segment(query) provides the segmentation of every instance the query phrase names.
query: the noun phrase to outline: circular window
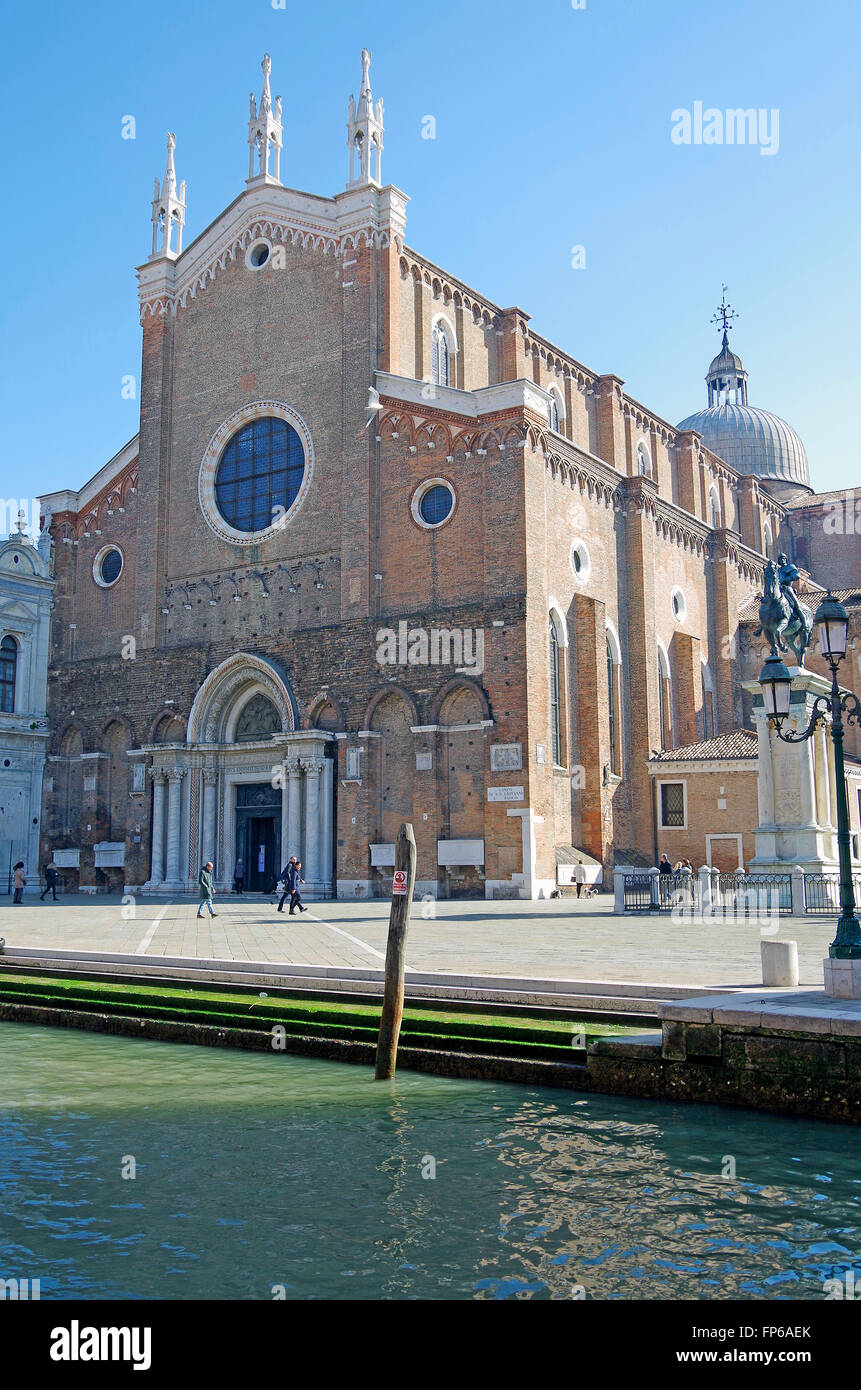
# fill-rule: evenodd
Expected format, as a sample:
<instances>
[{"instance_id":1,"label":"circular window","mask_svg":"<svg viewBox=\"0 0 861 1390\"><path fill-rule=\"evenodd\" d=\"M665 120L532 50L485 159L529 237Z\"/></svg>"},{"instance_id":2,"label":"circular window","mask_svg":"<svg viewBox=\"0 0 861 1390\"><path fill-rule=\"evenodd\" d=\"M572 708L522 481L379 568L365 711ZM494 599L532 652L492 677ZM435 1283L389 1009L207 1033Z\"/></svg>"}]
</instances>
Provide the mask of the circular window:
<instances>
[{"instance_id":1,"label":"circular window","mask_svg":"<svg viewBox=\"0 0 861 1390\"><path fill-rule=\"evenodd\" d=\"M299 494L305 471L305 456L301 439L290 423L277 417L265 416L243 427L228 442L221 455L215 474L215 502L220 514L230 526L246 534L265 530L287 513Z\"/></svg>"},{"instance_id":2,"label":"circular window","mask_svg":"<svg viewBox=\"0 0 861 1390\"><path fill-rule=\"evenodd\" d=\"M262 400L246 405L225 420L209 441L201 463L198 481L199 504L209 526L220 538L232 544L246 546L259 543L261 539L275 534L303 503L313 475L314 453L310 431L300 415L282 402Z\"/></svg>"},{"instance_id":3,"label":"circular window","mask_svg":"<svg viewBox=\"0 0 861 1390\"><path fill-rule=\"evenodd\" d=\"M680 622L686 617L686 601L683 593L680 588L676 587L672 592L671 600L673 615L676 620Z\"/></svg>"},{"instance_id":4,"label":"circular window","mask_svg":"<svg viewBox=\"0 0 861 1390\"><path fill-rule=\"evenodd\" d=\"M576 538L571 542L569 555L571 570L577 580L584 583L591 573L591 562L588 549L582 539Z\"/></svg>"},{"instance_id":5,"label":"circular window","mask_svg":"<svg viewBox=\"0 0 861 1390\"><path fill-rule=\"evenodd\" d=\"M249 248L246 254L246 265L251 269L257 269L261 268L268 262L271 251L271 247L268 241L261 240L252 244Z\"/></svg>"},{"instance_id":6,"label":"circular window","mask_svg":"<svg viewBox=\"0 0 861 1390\"><path fill-rule=\"evenodd\" d=\"M455 496L450 484L442 479L432 479L421 485L414 495L412 503L412 513L415 520L424 527L432 529L442 525L451 515L455 502Z\"/></svg>"},{"instance_id":7,"label":"circular window","mask_svg":"<svg viewBox=\"0 0 861 1390\"><path fill-rule=\"evenodd\" d=\"M98 585L105 588L113 586L119 578L123 567L123 557L121 551L115 546L106 546L99 551L95 558L93 566L93 577Z\"/></svg>"}]
</instances>

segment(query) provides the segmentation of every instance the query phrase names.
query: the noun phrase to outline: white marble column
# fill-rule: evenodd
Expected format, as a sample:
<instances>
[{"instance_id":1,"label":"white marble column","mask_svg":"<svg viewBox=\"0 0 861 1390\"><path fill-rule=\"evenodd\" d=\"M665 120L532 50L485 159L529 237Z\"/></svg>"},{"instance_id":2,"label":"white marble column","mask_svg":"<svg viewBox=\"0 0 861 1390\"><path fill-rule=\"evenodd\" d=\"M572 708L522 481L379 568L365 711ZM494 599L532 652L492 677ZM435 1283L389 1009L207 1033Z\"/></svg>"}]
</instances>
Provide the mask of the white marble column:
<instances>
[{"instance_id":1,"label":"white marble column","mask_svg":"<svg viewBox=\"0 0 861 1390\"><path fill-rule=\"evenodd\" d=\"M807 828L816 826L816 808L813 749L811 745L812 741L808 739L800 745L799 750L800 761L799 774L800 807L801 815L801 826Z\"/></svg>"},{"instance_id":2,"label":"white marble column","mask_svg":"<svg viewBox=\"0 0 861 1390\"><path fill-rule=\"evenodd\" d=\"M166 785L164 772L154 770L152 774L153 786L153 805L150 884L159 886L164 880L164 841L165 819L165 799Z\"/></svg>"},{"instance_id":3,"label":"white marble column","mask_svg":"<svg viewBox=\"0 0 861 1390\"><path fill-rule=\"evenodd\" d=\"M288 782L287 837L282 849L282 854L285 864L291 855L301 858L302 824L302 768L298 759L292 759L286 763Z\"/></svg>"},{"instance_id":4,"label":"white marble column","mask_svg":"<svg viewBox=\"0 0 861 1390\"><path fill-rule=\"evenodd\" d=\"M289 841L289 818L288 809L289 805L287 767L285 762L280 768L279 784L281 789L281 810L280 845L278 871L285 865L291 851L288 849Z\"/></svg>"},{"instance_id":5,"label":"white marble column","mask_svg":"<svg viewBox=\"0 0 861 1390\"><path fill-rule=\"evenodd\" d=\"M816 780L817 818L819 826L824 829L828 828L831 824L830 787L830 773L826 741L827 737L826 728L820 723L813 736Z\"/></svg>"},{"instance_id":6,"label":"white marble column","mask_svg":"<svg viewBox=\"0 0 861 1390\"><path fill-rule=\"evenodd\" d=\"M332 886L333 832L333 779L334 765L333 760L324 756L321 788L320 809L321 837L321 873L324 891L329 892Z\"/></svg>"},{"instance_id":7,"label":"white marble column","mask_svg":"<svg viewBox=\"0 0 861 1390\"><path fill-rule=\"evenodd\" d=\"M318 883L320 876L320 779L323 771L322 760L312 759L302 760L306 783L305 826L305 856L302 875L310 885Z\"/></svg>"},{"instance_id":8,"label":"white marble column","mask_svg":"<svg viewBox=\"0 0 861 1390\"><path fill-rule=\"evenodd\" d=\"M203 827L202 834L203 862L210 860L214 861L216 874L220 875L222 867L216 860L215 846L216 830L216 795L217 773L214 769L203 769Z\"/></svg>"},{"instance_id":9,"label":"white marble column","mask_svg":"<svg viewBox=\"0 0 861 1390\"><path fill-rule=\"evenodd\" d=\"M830 734L830 722L826 742L829 778L830 822L835 831L838 823L837 810L837 788L833 741Z\"/></svg>"},{"instance_id":10,"label":"white marble column","mask_svg":"<svg viewBox=\"0 0 861 1390\"><path fill-rule=\"evenodd\" d=\"M179 885L181 880L181 847L180 843L182 771L176 770L167 773L168 793L167 826L167 856L166 881L173 886Z\"/></svg>"},{"instance_id":11,"label":"white marble column","mask_svg":"<svg viewBox=\"0 0 861 1390\"><path fill-rule=\"evenodd\" d=\"M758 748L758 776L757 781L759 822L760 828L769 828L775 826L775 786L770 731L764 715L756 718Z\"/></svg>"}]
</instances>

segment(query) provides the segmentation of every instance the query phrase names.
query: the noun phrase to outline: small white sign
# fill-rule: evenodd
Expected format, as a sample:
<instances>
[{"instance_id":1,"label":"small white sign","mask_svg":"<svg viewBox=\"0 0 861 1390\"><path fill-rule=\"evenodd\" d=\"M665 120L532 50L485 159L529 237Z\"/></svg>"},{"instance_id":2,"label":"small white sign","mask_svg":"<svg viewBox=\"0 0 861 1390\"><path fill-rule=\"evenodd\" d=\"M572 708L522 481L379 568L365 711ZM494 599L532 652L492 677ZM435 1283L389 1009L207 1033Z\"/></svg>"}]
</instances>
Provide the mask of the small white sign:
<instances>
[{"instance_id":1,"label":"small white sign","mask_svg":"<svg viewBox=\"0 0 861 1390\"><path fill-rule=\"evenodd\" d=\"M487 795L488 802L524 801L524 788L521 786L513 786L511 787L494 787L488 788Z\"/></svg>"},{"instance_id":2,"label":"small white sign","mask_svg":"<svg viewBox=\"0 0 861 1390\"><path fill-rule=\"evenodd\" d=\"M395 870L393 878L393 888L392 886L393 895L406 895L407 891L407 876L406 871L400 870Z\"/></svg>"}]
</instances>

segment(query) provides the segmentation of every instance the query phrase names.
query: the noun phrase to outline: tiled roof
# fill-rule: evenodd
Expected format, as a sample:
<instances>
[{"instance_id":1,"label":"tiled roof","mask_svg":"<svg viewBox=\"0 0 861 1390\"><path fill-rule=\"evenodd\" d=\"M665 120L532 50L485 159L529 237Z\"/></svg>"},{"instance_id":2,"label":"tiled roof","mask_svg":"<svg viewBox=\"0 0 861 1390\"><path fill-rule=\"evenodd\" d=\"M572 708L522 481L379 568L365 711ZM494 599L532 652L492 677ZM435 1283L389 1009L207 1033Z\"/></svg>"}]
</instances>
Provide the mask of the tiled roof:
<instances>
[{"instance_id":1,"label":"tiled roof","mask_svg":"<svg viewBox=\"0 0 861 1390\"><path fill-rule=\"evenodd\" d=\"M761 596L756 594L750 596L741 603L738 612L739 621L744 622L755 620L758 622L759 607L761 602ZM813 589L804 589L798 596L803 603L815 612L826 592L825 588L817 587ZM855 590L834 590L833 594L843 605L861 603L861 591Z\"/></svg>"},{"instance_id":2,"label":"tiled roof","mask_svg":"<svg viewBox=\"0 0 861 1390\"><path fill-rule=\"evenodd\" d=\"M814 507L820 504L826 504L834 500L844 500L849 499L854 500L855 493L854 489L847 488L806 495L804 498L798 498L789 501L784 504L788 509L797 510Z\"/></svg>"},{"instance_id":3,"label":"tiled roof","mask_svg":"<svg viewBox=\"0 0 861 1390\"><path fill-rule=\"evenodd\" d=\"M757 755L757 736L748 730L738 730L727 734L677 748L654 753L651 758L651 762L705 761L719 759L755 759Z\"/></svg>"}]
</instances>

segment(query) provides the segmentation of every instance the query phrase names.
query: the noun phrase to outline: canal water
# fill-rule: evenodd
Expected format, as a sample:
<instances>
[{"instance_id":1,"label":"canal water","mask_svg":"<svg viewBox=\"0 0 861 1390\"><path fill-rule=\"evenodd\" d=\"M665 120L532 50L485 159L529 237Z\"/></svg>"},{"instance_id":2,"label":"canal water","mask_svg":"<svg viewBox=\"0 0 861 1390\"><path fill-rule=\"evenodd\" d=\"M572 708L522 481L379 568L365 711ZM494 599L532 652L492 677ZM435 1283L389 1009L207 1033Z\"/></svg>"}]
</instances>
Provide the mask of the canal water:
<instances>
[{"instance_id":1,"label":"canal water","mask_svg":"<svg viewBox=\"0 0 861 1390\"><path fill-rule=\"evenodd\" d=\"M393 1085L373 1082L370 1069L276 1054L268 1056L0 1022L0 1278L40 1279L42 1299L464 1299L545 1298L823 1299L823 1283L854 1269L861 1283L858 1135L852 1128L703 1106L677 1106L513 1085L466 1082L402 1072Z\"/></svg>"}]
</instances>

